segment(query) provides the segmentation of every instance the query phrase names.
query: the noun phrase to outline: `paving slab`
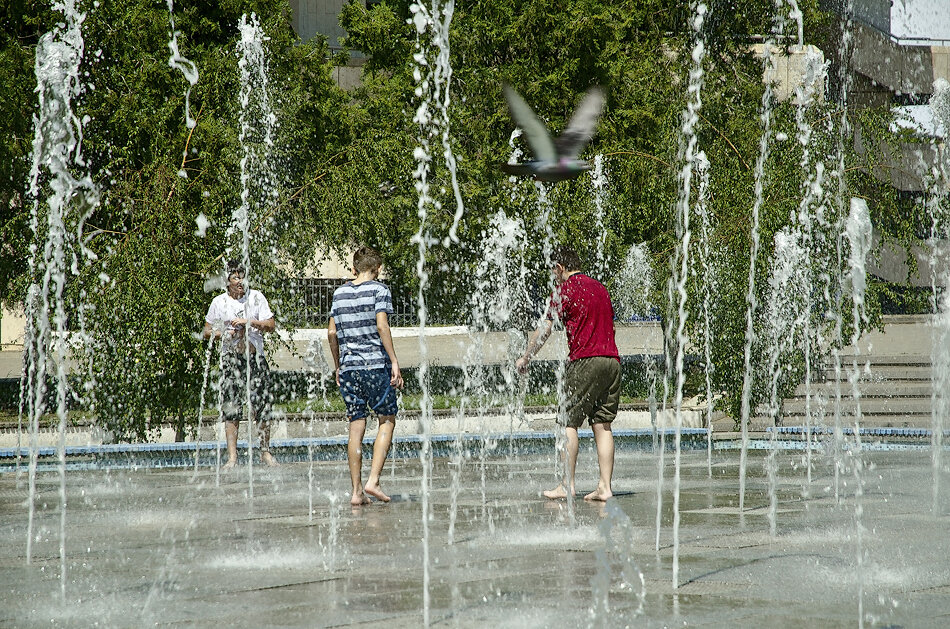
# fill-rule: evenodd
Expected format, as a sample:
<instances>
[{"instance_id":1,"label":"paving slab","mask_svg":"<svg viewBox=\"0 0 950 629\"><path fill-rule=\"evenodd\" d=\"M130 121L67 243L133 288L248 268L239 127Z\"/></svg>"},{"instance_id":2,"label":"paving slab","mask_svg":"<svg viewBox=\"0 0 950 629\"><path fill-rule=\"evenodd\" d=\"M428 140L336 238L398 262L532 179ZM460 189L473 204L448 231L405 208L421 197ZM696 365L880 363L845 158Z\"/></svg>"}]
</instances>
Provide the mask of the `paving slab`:
<instances>
[{"instance_id":1,"label":"paving slab","mask_svg":"<svg viewBox=\"0 0 950 629\"><path fill-rule=\"evenodd\" d=\"M814 451L810 484L801 450L750 451L743 513L738 511L739 455L735 443L720 443L709 461L705 451L686 451L680 455L679 529L673 538L675 454L664 452L662 485L658 452L621 450L616 456L614 497L606 504L546 501L537 494L554 484L556 465L554 450L511 457L471 455L460 462L440 456L428 471L417 456L393 459L383 477L394 501L353 508L348 503L346 465L340 461L287 463L275 469L241 467L221 475L215 468L122 470L37 474L31 562L26 561L29 477L25 470L0 473L0 626L129 627L344 627L483 627L692 627L856 627L861 613L868 627L944 627L950 625L950 498L950 478L943 462L938 465L943 488L934 504L932 455L928 449L863 451L857 458L847 452L836 475L833 457ZM595 456L583 450L578 466L578 491L591 491L596 481ZM771 462L777 471L774 509L766 469ZM60 506L61 481L67 496L65 519Z\"/></svg>"}]
</instances>

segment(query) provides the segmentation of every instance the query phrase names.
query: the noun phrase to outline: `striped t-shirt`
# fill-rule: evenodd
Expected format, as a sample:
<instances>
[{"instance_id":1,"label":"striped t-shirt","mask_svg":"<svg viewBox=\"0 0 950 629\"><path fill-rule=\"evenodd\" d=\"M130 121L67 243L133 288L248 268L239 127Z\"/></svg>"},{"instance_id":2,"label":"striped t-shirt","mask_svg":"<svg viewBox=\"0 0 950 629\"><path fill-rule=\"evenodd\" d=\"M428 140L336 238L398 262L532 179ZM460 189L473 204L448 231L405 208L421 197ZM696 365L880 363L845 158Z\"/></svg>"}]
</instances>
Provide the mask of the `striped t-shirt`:
<instances>
[{"instance_id":1,"label":"striped t-shirt","mask_svg":"<svg viewBox=\"0 0 950 629\"><path fill-rule=\"evenodd\" d=\"M377 281L367 281L360 284L348 282L334 291L330 315L335 322L340 350L340 371L390 368L390 361L380 338L375 316L382 311L389 315L393 313L391 292L387 286Z\"/></svg>"}]
</instances>

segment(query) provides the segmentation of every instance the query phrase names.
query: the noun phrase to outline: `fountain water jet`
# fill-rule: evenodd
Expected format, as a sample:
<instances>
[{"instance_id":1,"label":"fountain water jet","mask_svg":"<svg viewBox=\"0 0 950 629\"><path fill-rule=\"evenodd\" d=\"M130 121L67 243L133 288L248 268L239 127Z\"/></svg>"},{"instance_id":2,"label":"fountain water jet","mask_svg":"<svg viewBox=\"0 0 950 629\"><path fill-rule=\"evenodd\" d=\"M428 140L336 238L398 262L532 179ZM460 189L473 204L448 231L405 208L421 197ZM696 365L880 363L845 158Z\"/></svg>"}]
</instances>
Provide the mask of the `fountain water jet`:
<instances>
[{"instance_id":1,"label":"fountain water jet","mask_svg":"<svg viewBox=\"0 0 950 629\"><path fill-rule=\"evenodd\" d=\"M692 8L694 15L691 21L694 42L688 86L687 106L682 115L681 131L677 159L682 166L679 172L679 190L677 204L676 225L677 247L670 282L678 297L675 340L675 389L674 402L675 424L675 469L673 493L673 551L672 586L675 591L679 584L679 537L680 515L681 451L683 389L685 384L684 362L686 347L687 290L686 285L689 276L690 214L694 164L697 160L696 147L698 139L694 131L702 104L701 93L703 85L703 61L705 54L705 44L702 31L708 8L702 3L695 3Z\"/></svg>"},{"instance_id":2,"label":"fountain water jet","mask_svg":"<svg viewBox=\"0 0 950 629\"><path fill-rule=\"evenodd\" d=\"M698 197L695 206L700 225L700 246L697 253L702 286L702 328L706 398L706 417L705 422L707 429L707 476L711 478L712 474L713 426L714 394L712 384L712 375L714 368L712 353L712 328L711 317L712 295L715 282L715 277L710 242L712 231L709 203L709 162L704 152L700 151L696 157L696 166L699 179Z\"/></svg>"},{"instance_id":3,"label":"fountain water jet","mask_svg":"<svg viewBox=\"0 0 950 629\"><path fill-rule=\"evenodd\" d=\"M645 577L632 558L635 549L634 526L630 519L614 501L608 501L605 506L603 519L597 527L604 539L604 547L596 551L597 572L591 579L591 586L593 597L593 604L589 612L593 626L615 626L619 619L616 615L617 609L612 615L609 603L610 583L613 563L619 563L620 589L624 592L637 592L638 606L633 612L634 617L643 614L646 592ZM610 561L613 555L616 561Z\"/></svg>"},{"instance_id":4,"label":"fountain water jet","mask_svg":"<svg viewBox=\"0 0 950 629\"><path fill-rule=\"evenodd\" d=\"M778 431L773 429L781 424L781 402L778 396L780 379L785 371L786 357L798 347L809 312L803 305L809 288L808 279L807 254L800 241L801 236L797 230L787 228L776 234L774 259L769 282L769 291L766 314L768 344L770 349L768 362L769 388L768 413L772 427L769 451L766 460L770 502L769 511L770 534L774 538L776 534L777 494L777 465L776 460Z\"/></svg>"},{"instance_id":5,"label":"fountain water jet","mask_svg":"<svg viewBox=\"0 0 950 629\"><path fill-rule=\"evenodd\" d=\"M171 68L181 71L189 84L185 92L185 104L184 115L186 128L193 129L197 124L190 114L190 91L197 83L199 75L196 65L180 53L177 38L180 33L175 27L174 14L174 0L166 0L169 14L170 29L168 46L170 54L168 63ZM181 177L188 177L183 169L178 172ZM183 156L187 158L187 153Z\"/></svg>"},{"instance_id":6,"label":"fountain water jet","mask_svg":"<svg viewBox=\"0 0 950 629\"><path fill-rule=\"evenodd\" d=\"M31 220L34 242L46 242L41 253L31 244L29 265L32 277L42 277L41 283L30 288L27 306L30 320L26 370L28 395L26 405L31 433L29 476L29 509L26 560L31 563L36 492L37 438L40 417L46 412L47 374L52 370L56 383L56 414L59 421L60 529L60 594L66 596L66 507L65 440L67 420L67 361L72 350L67 323L66 285L69 274L78 275L80 264L95 255L84 246L83 233L85 222L99 203L98 189L87 174L74 175L86 169L82 154L82 122L73 111L73 103L83 91L79 67L85 50L81 27L86 14L78 12L74 1L54 3L54 9L63 11L65 22L41 38L36 51L35 69L39 109L34 119L33 160L30 172L30 195L33 199ZM84 308L79 306L80 336L84 333ZM40 224L45 209L45 226Z\"/></svg>"},{"instance_id":7,"label":"fountain water jet","mask_svg":"<svg viewBox=\"0 0 950 629\"><path fill-rule=\"evenodd\" d=\"M861 437L861 405L860 382L862 370L857 363L860 350L858 343L863 328L867 322L865 307L866 276L865 261L871 242L872 229L868 205L864 199L852 198L850 212L846 225L846 235L850 246L849 263L851 271L851 285L853 328L851 342L855 352L849 378L855 408L854 413L854 446L851 450L852 469L855 480L855 543L857 559L858 609L859 627L864 627L864 577L865 551L863 541L864 530L862 525L864 482L863 475L863 461ZM869 365L865 365L864 371L869 371Z\"/></svg>"},{"instance_id":8,"label":"fountain water jet","mask_svg":"<svg viewBox=\"0 0 950 629\"><path fill-rule=\"evenodd\" d=\"M595 213L595 228L596 246L594 272L596 278L602 281L608 276L607 262L605 249L607 232L604 221L605 215L605 210L607 175L604 169L603 154L599 153L594 156L594 166L591 172L591 186L593 194Z\"/></svg>"},{"instance_id":9,"label":"fountain water jet","mask_svg":"<svg viewBox=\"0 0 950 629\"><path fill-rule=\"evenodd\" d=\"M938 253L938 244L942 239L945 244L950 238L950 217L945 209L950 191L950 175L945 143L937 143L937 162L934 169L933 184L928 205L933 222L932 235L931 274L933 305L935 316L932 349L932 360L934 367L932 402L932 432L933 512L939 514L940 478L943 472L943 441L946 418L950 415L950 401L946 392L950 389L950 311L950 266L946 250ZM929 105L936 119L942 125L945 135L950 131L950 83L943 79L938 79L933 86L933 93ZM945 289L943 297L938 300L937 284ZM938 280L936 273L940 267L944 270Z\"/></svg>"},{"instance_id":10,"label":"fountain water jet","mask_svg":"<svg viewBox=\"0 0 950 629\"><path fill-rule=\"evenodd\" d=\"M800 232L806 257L804 262L809 278L813 275L812 266L813 262L812 249L815 244L814 223L811 206L820 206L824 196L823 184L824 164L820 159L816 160L812 169L812 162L815 158L810 148L813 129L807 116L808 110L814 101L818 88L823 85L827 74L827 66L816 52L812 51L806 55L805 76L801 85L797 86L795 95L797 138L802 147L803 154L800 162L802 170L809 173L802 185L804 192L797 214L792 221ZM812 477L812 361L813 339L817 333L812 327L813 298L810 289L806 294L804 329L802 338L805 369L805 427L806 435L805 462L807 473L807 482L804 493L809 496ZM801 20L801 13L796 8L798 19Z\"/></svg>"},{"instance_id":11,"label":"fountain water jet","mask_svg":"<svg viewBox=\"0 0 950 629\"><path fill-rule=\"evenodd\" d=\"M847 70L851 63L852 49L854 34L854 0L845 0L842 8L840 57L839 72L840 94L839 98L841 115L839 120L836 152L837 162L835 170L837 185L835 192L834 205L836 216L831 222L835 232L835 268L838 272L830 279L826 288L830 288L830 281L836 280L834 303L831 315L834 320L834 333L831 350L834 375L834 439L833 444L835 463L834 491L836 502L839 498L840 482L840 474L843 463L842 445L844 438L842 430L842 395L841 384L842 368L841 349L843 345L843 297L845 290L842 271L844 261L842 239L846 217L846 202L847 181L845 160L847 147L851 141L851 129L848 117L848 100L852 77Z\"/></svg>"},{"instance_id":12,"label":"fountain water jet","mask_svg":"<svg viewBox=\"0 0 950 629\"><path fill-rule=\"evenodd\" d=\"M240 73L240 130L239 139L242 149L240 164L241 202L234 210L228 230L229 238L237 238L240 260L245 271L244 282L246 292L254 272L251 253L252 222L255 218L259 223L253 230L258 230L265 224L267 204L272 203L277 196L276 179L271 158L277 126L277 120L270 102L267 61L264 43L267 39L255 13L249 16L243 15L238 25L241 36L237 46L238 66ZM257 437L257 424L251 405L251 369L245 369L245 410L248 435L248 470L249 498L254 501L254 447ZM250 364L250 343L244 343L245 364Z\"/></svg>"},{"instance_id":13,"label":"fountain water jet","mask_svg":"<svg viewBox=\"0 0 950 629\"><path fill-rule=\"evenodd\" d=\"M654 271L649 259L649 252L645 243L631 244L624 257L623 263L613 282L612 301L614 305L615 317L621 321L627 321L650 318L652 308L651 299L654 283Z\"/></svg>"},{"instance_id":14,"label":"fountain water jet","mask_svg":"<svg viewBox=\"0 0 950 629\"><path fill-rule=\"evenodd\" d=\"M773 89L771 82L767 82L761 100L760 119L762 130L755 170L754 198L752 207L751 244L746 317L746 327L744 357L744 371L741 402L741 413L742 447L740 455L739 506L740 519L743 519L746 483L746 465L748 446L748 428L751 412L750 406L753 372L751 361L752 346L755 342L756 334L754 322L758 303L755 289L757 260L759 254L760 238L759 232L760 210L764 200L765 164L769 155L772 132ZM773 0L775 11L773 18L773 27L763 47L763 71L767 76L772 68L772 49L777 37L784 32L785 17L782 11L783 0Z\"/></svg>"},{"instance_id":15,"label":"fountain water jet","mask_svg":"<svg viewBox=\"0 0 950 629\"><path fill-rule=\"evenodd\" d=\"M413 76L417 84L414 95L420 100L412 121L418 125L417 145L414 152L416 167L413 174L418 195L417 208L420 227L411 241L418 246L417 276L419 280L418 301L420 357L418 376L422 389L420 425L423 438L421 455L424 471L422 481L423 507L423 623L427 627L430 621L430 601L429 496L432 468L431 433L432 401L427 382L428 355L425 337L427 318L425 293L428 282L426 259L429 248L441 241L432 234L428 221L429 208L439 212L443 205L431 192L429 178L434 171L432 146L438 142L442 149L442 157L449 172L456 206L451 226L441 242L446 247L458 240L456 232L464 210L457 178L457 164L450 142L450 87L452 72L450 61L449 31L454 11L454 0L432 0L428 6L421 2L411 3L409 23L414 26L416 35Z\"/></svg>"},{"instance_id":16,"label":"fountain water jet","mask_svg":"<svg viewBox=\"0 0 950 629\"><path fill-rule=\"evenodd\" d=\"M473 414L480 419L485 417L487 404L496 400L500 392L486 376L488 368L485 363L485 339L488 334L511 325L513 317L523 306L527 291L526 282L528 271L523 257L528 245L527 236L521 220L510 218L500 209L491 218L488 226L482 231L480 260L475 269L475 287L468 301L470 315L468 347L463 357L464 378L459 406L456 410L457 432L453 458L451 500L448 540L453 544L461 473L464 462L463 422ZM509 457L513 454L513 436L515 419L523 416L523 403L509 394L504 394L504 407L509 417ZM505 385L504 391L517 391L513 356L509 355L500 368ZM485 462L488 446L488 435L482 435L479 446L479 459L484 506L487 500L486 491ZM519 340L511 339L509 352L520 345Z\"/></svg>"}]
</instances>

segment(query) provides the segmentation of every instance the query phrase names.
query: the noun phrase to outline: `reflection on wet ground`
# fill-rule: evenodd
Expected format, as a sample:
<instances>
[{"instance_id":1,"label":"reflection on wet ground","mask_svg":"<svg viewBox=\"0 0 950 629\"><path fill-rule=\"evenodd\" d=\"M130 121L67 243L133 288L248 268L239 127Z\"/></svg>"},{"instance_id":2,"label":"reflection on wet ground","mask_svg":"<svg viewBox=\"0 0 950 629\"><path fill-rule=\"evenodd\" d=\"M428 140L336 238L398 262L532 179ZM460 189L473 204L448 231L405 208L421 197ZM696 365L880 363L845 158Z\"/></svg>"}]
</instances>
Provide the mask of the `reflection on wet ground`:
<instances>
[{"instance_id":1,"label":"reflection on wet ground","mask_svg":"<svg viewBox=\"0 0 950 629\"><path fill-rule=\"evenodd\" d=\"M712 477L707 476L706 452L683 453L678 588L672 584L672 456L667 455L659 547L656 551L657 457L649 452L617 452L613 528L602 526L609 512L603 504L548 502L538 492L555 484L554 454L464 461L451 545L449 539L453 465L437 458L432 481L429 538L429 620L434 627L703 626L857 627L860 595L867 626L950 626L949 500L942 498L936 515L933 509L931 460L928 451L865 452L860 509L855 510L856 480L850 469L841 474L836 501L833 462L816 454L812 485L807 488L802 452L780 451L776 536L771 537L763 452L751 452L745 514L738 514L738 451L714 451ZM82 471L67 474L65 600L61 594L59 475L39 474L32 564L26 564L27 474L0 474L0 592L0 626L230 626L245 627L422 626L424 605L421 464L413 458L395 460L384 475L393 503L350 507L346 465L338 461L314 463L311 494L309 463L287 463L275 470L255 468L252 498L246 466L217 478L214 469ZM578 468L578 493L590 491L597 481L594 456L582 452ZM632 565L643 573L645 595L628 577Z\"/></svg>"}]
</instances>

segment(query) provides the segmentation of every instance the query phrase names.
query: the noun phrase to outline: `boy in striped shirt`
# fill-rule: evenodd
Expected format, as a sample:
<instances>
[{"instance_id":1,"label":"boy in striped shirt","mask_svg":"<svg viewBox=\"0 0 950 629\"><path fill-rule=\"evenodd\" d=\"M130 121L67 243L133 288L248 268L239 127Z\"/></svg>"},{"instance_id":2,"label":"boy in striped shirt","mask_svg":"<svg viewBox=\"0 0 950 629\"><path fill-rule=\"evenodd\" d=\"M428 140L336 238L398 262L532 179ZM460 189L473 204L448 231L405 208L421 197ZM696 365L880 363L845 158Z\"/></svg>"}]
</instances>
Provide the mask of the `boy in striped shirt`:
<instances>
[{"instance_id":1,"label":"boy in striped shirt","mask_svg":"<svg viewBox=\"0 0 950 629\"><path fill-rule=\"evenodd\" d=\"M393 313L391 292L388 287L377 280L382 264L381 254L369 247L362 247L353 255L353 271L357 278L340 287L334 292L328 327L328 339L340 391L346 405L349 427L347 455L352 485L351 505L369 504L371 496L385 503L391 498L382 491L379 480L392 441L397 411L396 389L402 388L403 381L394 349L388 316ZM370 409L377 415L379 426L374 444L370 475L364 487L361 480L362 442L366 427L366 418Z\"/></svg>"}]
</instances>

